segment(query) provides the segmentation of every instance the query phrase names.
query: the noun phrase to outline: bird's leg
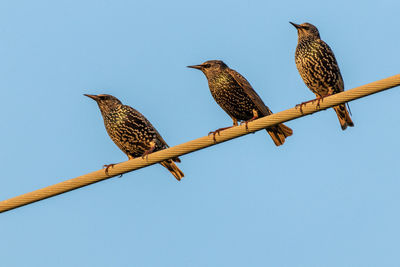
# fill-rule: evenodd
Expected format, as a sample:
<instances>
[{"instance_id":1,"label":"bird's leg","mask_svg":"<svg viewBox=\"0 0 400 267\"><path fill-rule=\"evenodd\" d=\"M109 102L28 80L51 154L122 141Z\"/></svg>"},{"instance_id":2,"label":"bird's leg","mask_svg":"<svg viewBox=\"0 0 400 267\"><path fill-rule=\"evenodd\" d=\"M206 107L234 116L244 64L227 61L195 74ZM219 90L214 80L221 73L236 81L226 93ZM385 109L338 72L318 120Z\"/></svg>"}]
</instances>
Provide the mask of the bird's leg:
<instances>
[{"instance_id":1,"label":"bird's leg","mask_svg":"<svg viewBox=\"0 0 400 267\"><path fill-rule=\"evenodd\" d=\"M233 126L238 126L238 120L235 118L231 117L233 121Z\"/></svg>"},{"instance_id":2,"label":"bird's leg","mask_svg":"<svg viewBox=\"0 0 400 267\"><path fill-rule=\"evenodd\" d=\"M248 123L258 118L259 118L259 116L257 110L253 109L252 111L253 113L253 117L250 119L241 123L241 126L244 122L245 126L247 132L248 130Z\"/></svg>"},{"instance_id":3,"label":"bird's leg","mask_svg":"<svg viewBox=\"0 0 400 267\"><path fill-rule=\"evenodd\" d=\"M156 147L156 145L154 141L151 141L150 144L150 148L143 153L142 158L143 160L146 156L146 161L147 159L149 154L153 152Z\"/></svg>"}]
</instances>

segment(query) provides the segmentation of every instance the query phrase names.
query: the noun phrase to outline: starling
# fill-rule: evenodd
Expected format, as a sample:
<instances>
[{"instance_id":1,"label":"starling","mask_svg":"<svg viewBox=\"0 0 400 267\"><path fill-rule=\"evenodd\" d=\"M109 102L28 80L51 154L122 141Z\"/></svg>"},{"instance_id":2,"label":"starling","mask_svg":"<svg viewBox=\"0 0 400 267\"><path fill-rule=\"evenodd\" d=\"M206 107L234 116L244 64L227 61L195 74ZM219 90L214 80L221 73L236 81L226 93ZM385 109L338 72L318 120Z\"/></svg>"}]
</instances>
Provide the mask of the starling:
<instances>
[{"instance_id":1,"label":"starling","mask_svg":"<svg viewBox=\"0 0 400 267\"><path fill-rule=\"evenodd\" d=\"M324 97L344 91L344 84L342 76L334 54L329 46L325 42L321 40L318 29L313 25L309 23L304 23L300 25L290 22L298 31L298 42L295 54L295 60L297 68L304 82L307 86L316 96L319 102ZM346 130L347 126L353 127L354 125L346 108L345 103L337 106L333 107L338 117L342 130Z\"/></svg>"},{"instance_id":2,"label":"starling","mask_svg":"<svg viewBox=\"0 0 400 267\"><path fill-rule=\"evenodd\" d=\"M272 114L271 110L267 107L259 96L254 90L248 81L240 74L234 70L229 68L223 61L217 60L211 60L199 65L188 66L188 67L201 70L207 78L210 90L213 97L218 104L233 120L233 126L238 126L238 121L242 121L246 123L257 118L267 116ZM292 130L283 124L280 124L266 129L277 147L285 142L285 138L292 135ZM218 131L231 127L227 127L216 130Z\"/></svg>"},{"instance_id":3,"label":"starling","mask_svg":"<svg viewBox=\"0 0 400 267\"><path fill-rule=\"evenodd\" d=\"M94 95L83 94L86 96L91 98L97 102L104 120L105 127L109 136L118 147L131 159L138 157L143 157L153 152L168 148L167 144L158 132L148 120L139 112L130 106L124 105L115 97L107 94ZM184 175L182 171L178 168L174 162L180 162L180 158L174 158L161 162L160 164L169 170L177 180L180 180Z\"/></svg>"}]
</instances>

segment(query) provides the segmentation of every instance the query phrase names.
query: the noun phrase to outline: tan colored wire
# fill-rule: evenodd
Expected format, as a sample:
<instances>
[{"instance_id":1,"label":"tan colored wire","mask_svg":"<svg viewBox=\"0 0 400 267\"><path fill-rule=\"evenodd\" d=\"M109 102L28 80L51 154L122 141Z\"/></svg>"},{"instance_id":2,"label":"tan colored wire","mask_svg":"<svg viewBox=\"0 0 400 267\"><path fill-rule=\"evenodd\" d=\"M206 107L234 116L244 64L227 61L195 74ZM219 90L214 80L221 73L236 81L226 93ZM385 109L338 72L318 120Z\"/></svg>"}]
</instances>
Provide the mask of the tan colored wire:
<instances>
[{"instance_id":1,"label":"tan colored wire","mask_svg":"<svg viewBox=\"0 0 400 267\"><path fill-rule=\"evenodd\" d=\"M41 200L79 188L85 186L128 172L142 168L162 161L171 158L184 155L210 146L236 138L274 125L288 121L314 113L342 103L347 102L392 88L396 86L400 85L400 74L374 82L337 94L324 98L317 107L317 101L311 102L303 105L302 112L296 107L258 119L248 124L248 131L244 125L228 129L220 132L220 135L216 135L216 142L214 142L212 135L203 137L160 151L150 154L147 159L137 158L114 165L114 167L109 169L109 175L106 175L104 169L93 172L68 180L12 198L0 202L0 212L6 211Z\"/></svg>"}]
</instances>

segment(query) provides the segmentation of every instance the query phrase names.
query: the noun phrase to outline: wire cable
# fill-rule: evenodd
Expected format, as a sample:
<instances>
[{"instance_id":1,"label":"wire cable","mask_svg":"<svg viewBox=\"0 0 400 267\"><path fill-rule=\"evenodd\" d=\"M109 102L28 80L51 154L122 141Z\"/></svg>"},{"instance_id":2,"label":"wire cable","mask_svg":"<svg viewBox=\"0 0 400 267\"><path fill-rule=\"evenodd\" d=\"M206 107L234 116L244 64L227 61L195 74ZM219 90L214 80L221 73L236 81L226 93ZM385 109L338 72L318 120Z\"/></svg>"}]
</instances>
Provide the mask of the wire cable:
<instances>
[{"instance_id":1,"label":"wire cable","mask_svg":"<svg viewBox=\"0 0 400 267\"><path fill-rule=\"evenodd\" d=\"M168 159L184 155L199 150L251 133L282 123L321 111L334 106L386 90L400 85L400 73L388 78L377 81L358 87L324 98L319 103L316 101L303 104L301 110L298 106L249 122L246 129L245 125L230 128L221 132L215 136L216 142L212 135L203 137L163 150L151 154L145 159L137 158L116 164L108 170L108 176L104 169L96 171L68 180L40 189L21 195L0 202L0 213L10 210L32 203L95 183L132 171L155 164Z\"/></svg>"}]
</instances>

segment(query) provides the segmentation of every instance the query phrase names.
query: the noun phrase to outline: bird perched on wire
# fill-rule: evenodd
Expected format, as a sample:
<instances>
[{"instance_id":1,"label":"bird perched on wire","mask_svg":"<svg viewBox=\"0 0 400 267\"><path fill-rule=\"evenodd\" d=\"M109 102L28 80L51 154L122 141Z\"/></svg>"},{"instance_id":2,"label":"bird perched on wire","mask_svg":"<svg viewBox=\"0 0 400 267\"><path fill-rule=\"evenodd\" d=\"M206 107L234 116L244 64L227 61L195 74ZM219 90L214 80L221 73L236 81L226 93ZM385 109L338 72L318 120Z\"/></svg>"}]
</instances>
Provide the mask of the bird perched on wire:
<instances>
[{"instance_id":1,"label":"bird perched on wire","mask_svg":"<svg viewBox=\"0 0 400 267\"><path fill-rule=\"evenodd\" d=\"M167 144L158 132L148 120L139 112L130 106L124 105L114 96L105 94L95 95L83 94L86 96L91 98L96 101L100 109L108 135L119 148L131 159L138 157L144 157L153 152L168 148ZM178 180L184 177L183 172L178 168L174 162L180 162L180 158L174 158L161 162L160 164L169 170L174 176ZM107 165L106 172L108 167L114 165L113 164Z\"/></svg>"},{"instance_id":2,"label":"bird perched on wire","mask_svg":"<svg viewBox=\"0 0 400 267\"><path fill-rule=\"evenodd\" d=\"M290 22L297 30L298 34L298 42L295 54L295 60L297 68L306 86L316 95L318 102L324 97L344 91L344 84L342 76L334 54L329 46L325 42L321 40L318 29L313 25L309 23L297 24ZM340 104L340 105L333 107L338 117L342 130L346 130L347 126L353 127L354 125L345 104Z\"/></svg>"},{"instance_id":3,"label":"bird perched on wire","mask_svg":"<svg viewBox=\"0 0 400 267\"><path fill-rule=\"evenodd\" d=\"M199 65L187 66L190 68L194 68L202 71L207 78L210 90L213 97L218 104L233 120L233 126L229 127L221 128L213 132L215 138L215 133L228 128L238 125L238 121L248 122L261 117L267 116L272 114L271 110L267 107L259 96L254 90L248 81L240 74L234 70L229 68L223 61L217 60L210 60ZM266 129L277 147L285 142L285 138L292 135L292 130L283 124L280 124L275 126Z\"/></svg>"}]
</instances>

